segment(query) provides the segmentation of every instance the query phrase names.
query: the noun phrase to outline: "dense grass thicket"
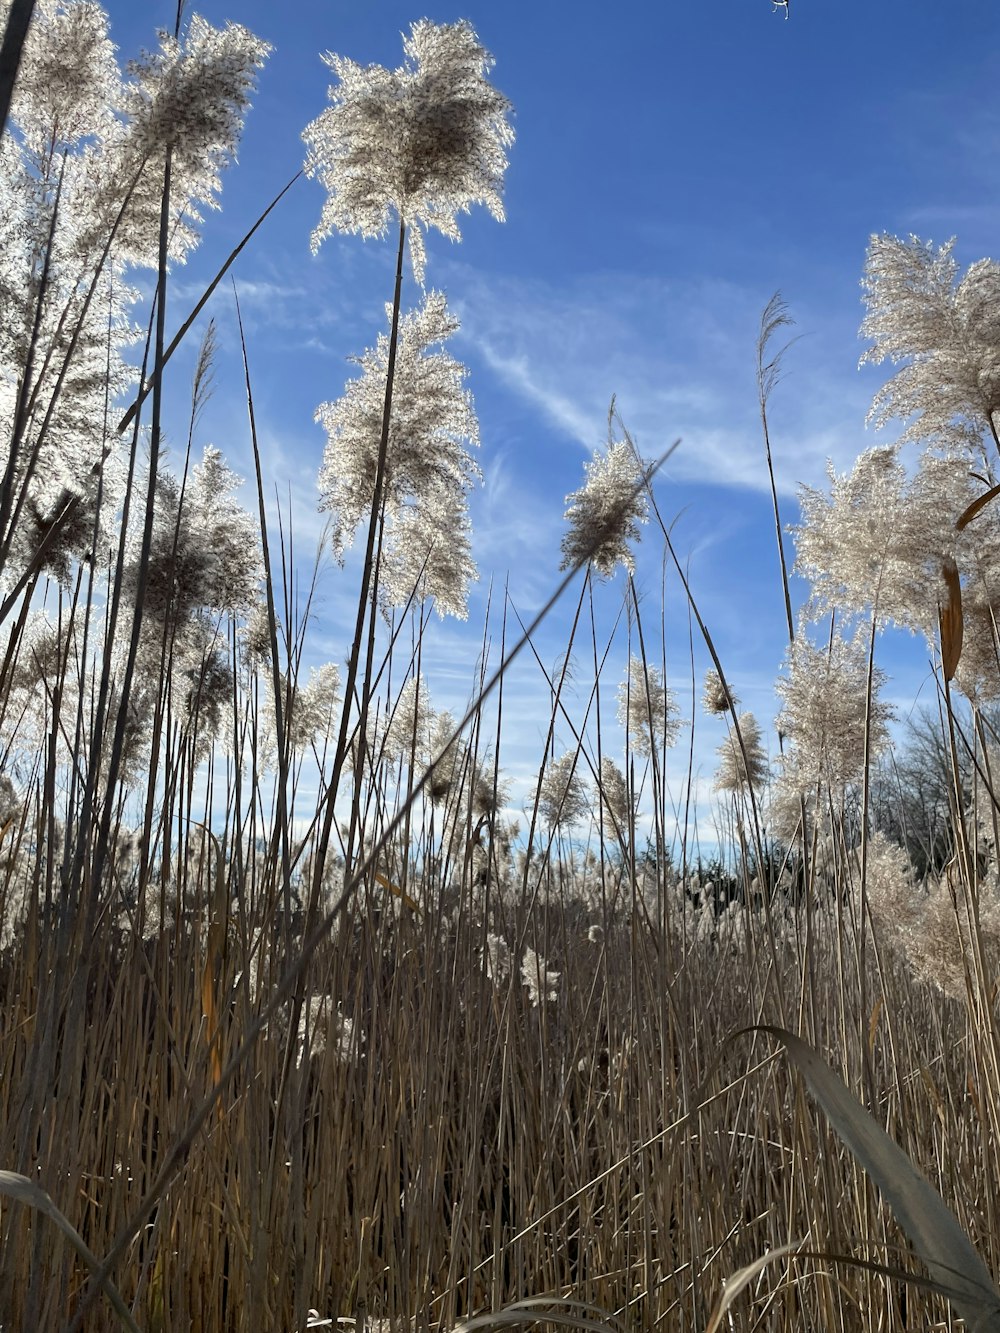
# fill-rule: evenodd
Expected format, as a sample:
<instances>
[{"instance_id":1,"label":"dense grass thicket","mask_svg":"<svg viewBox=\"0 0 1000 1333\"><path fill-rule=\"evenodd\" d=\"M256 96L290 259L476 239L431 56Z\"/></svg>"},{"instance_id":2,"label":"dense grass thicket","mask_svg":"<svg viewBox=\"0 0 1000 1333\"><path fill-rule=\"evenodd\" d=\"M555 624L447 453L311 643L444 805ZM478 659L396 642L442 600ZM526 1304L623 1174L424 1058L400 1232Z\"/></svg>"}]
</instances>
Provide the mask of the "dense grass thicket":
<instances>
[{"instance_id":1,"label":"dense grass thicket","mask_svg":"<svg viewBox=\"0 0 1000 1333\"><path fill-rule=\"evenodd\" d=\"M328 439L318 490L335 558L356 542L364 557L342 663L309 668L310 589L264 502L274 482L255 439L252 374L245 376L256 512L235 499L240 481L198 431L216 360L212 324L202 331L189 414L169 427L187 446L165 462L166 296L233 154L267 48L244 29L187 18L123 74L92 0L39 0L26 37L0 156L0 1331L137 1327L154 1333L290 1333L310 1327L442 1328L537 1297L519 1316L596 1329L707 1330L731 1277L721 1327L763 1331L958 1328L972 1307L850 1131L855 1113L813 1098L772 1028L807 1040L942 1196L988 1269L1000 1269L1000 1050L996 998L1000 945L995 706L999 697L1000 509L991 503L1000 403L1000 268L987 260L960 276L948 248L875 236L865 273L869 358L897 364L873 411L906 429L822 492L804 491L793 554L778 506L775 595L789 610L773 766L761 721L741 709L660 511L655 464L641 458L619 417L569 504L555 599L526 630L499 596L469 669L467 716L434 710L423 660L439 614L465 615L475 542L467 511L479 433L463 367L444 349L457 324L440 293L421 289L428 227L457 239L460 214L481 203L499 220L511 130L489 57L469 25L414 24L397 71L332 57L331 105L306 131L306 170L327 192L314 246L335 230L390 237L399 258L389 315L341 397L316 411ZM544 616L565 628L565 655L543 674L551 711L534 785L515 820L504 752L518 719L505 708L505 663L532 652ZM924 635L939 665L937 706L894 751L877 657L877 631L890 621ZM668 783L668 750L688 744L677 696L695 692L725 728L714 792L717 853L709 864L694 837L696 782ZM707 680L668 681L665 617L635 590L633 549L642 532L687 598ZM757 351L764 469L769 467L768 404L780 375L784 305L765 309ZM813 591L796 616L785 565L795 558ZM149 308L130 286L145 272L156 284ZM13 33L26 6L5 2L0 17ZM622 608L609 637L597 606ZM948 1230L924 1199L927 1234Z\"/></svg>"}]
</instances>

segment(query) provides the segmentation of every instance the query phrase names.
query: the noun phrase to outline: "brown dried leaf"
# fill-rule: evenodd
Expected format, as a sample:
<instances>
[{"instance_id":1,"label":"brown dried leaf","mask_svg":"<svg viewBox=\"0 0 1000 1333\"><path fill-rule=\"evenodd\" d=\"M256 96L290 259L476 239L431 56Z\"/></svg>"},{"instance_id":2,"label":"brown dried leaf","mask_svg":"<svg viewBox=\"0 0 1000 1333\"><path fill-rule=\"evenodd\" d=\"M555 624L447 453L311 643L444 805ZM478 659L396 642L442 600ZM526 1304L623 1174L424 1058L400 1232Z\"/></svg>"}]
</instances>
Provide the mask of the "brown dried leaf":
<instances>
[{"instance_id":1,"label":"brown dried leaf","mask_svg":"<svg viewBox=\"0 0 1000 1333\"><path fill-rule=\"evenodd\" d=\"M1000 494L1000 484L990 489L970 504L957 521L955 526L957 531L962 531L974 517L994 499Z\"/></svg>"},{"instance_id":2,"label":"brown dried leaf","mask_svg":"<svg viewBox=\"0 0 1000 1333\"><path fill-rule=\"evenodd\" d=\"M957 567L954 560L948 556L942 564L942 573L948 592L948 603L939 609L942 667L947 682L953 680L960 658L963 639L963 619L961 586Z\"/></svg>"}]
</instances>

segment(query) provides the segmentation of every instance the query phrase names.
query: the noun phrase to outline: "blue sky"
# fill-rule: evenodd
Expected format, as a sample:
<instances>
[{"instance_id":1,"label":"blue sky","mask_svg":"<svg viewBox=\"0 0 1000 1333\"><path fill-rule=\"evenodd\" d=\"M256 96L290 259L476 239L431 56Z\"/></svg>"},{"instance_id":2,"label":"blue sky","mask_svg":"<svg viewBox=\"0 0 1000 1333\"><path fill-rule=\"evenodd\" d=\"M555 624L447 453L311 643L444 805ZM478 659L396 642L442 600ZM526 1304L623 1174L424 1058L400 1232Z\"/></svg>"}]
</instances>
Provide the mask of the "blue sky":
<instances>
[{"instance_id":1,"label":"blue sky","mask_svg":"<svg viewBox=\"0 0 1000 1333\"><path fill-rule=\"evenodd\" d=\"M492 578L527 616L555 585L565 496L581 483L583 463L604 440L611 395L644 455L682 440L657 484L659 502L735 690L768 728L777 709L773 688L786 638L754 378L754 346L761 310L777 288L788 302L799 335L770 413L784 521L794 522L796 486L822 483L827 457L842 469L874 441L863 420L882 370L859 370L860 279L868 236L880 230L943 242L955 233L962 264L991 254L997 209L1000 112L993 90L1000 12L990 0L882 0L868 5L792 0L789 21L766 0L672 0L656 5L485 3L417 7L395 1L207 0L197 10L214 23L237 20L273 44L235 168L225 174L222 213L208 216L201 249L175 277L176 320L260 210L302 163L301 129L324 109L330 73L318 57L328 49L363 63L401 64L401 34L415 19L470 20L497 62L492 78L513 104L515 130L502 227L481 210L464 221L462 245L429 237L427 283L446 292L464 325L451 350L467 365L480 419L485 486L471 501L481 582L471 598L469 623L435 622L429 641L432 699L458 708L472 684ZM346 358L374 342L392 288L390 245L335 237L312 257L308 242L322 205L321 186L301 180L237 264L268 481L291 502L300 552L319 536L315 481L325 441L312 416L318 403L339 396L351 371ZM231 295L220 291L212 306L222 341L217 390L202 432L245 473L249 456ZM721 733L692 707L688 618L675 578L668 578L666 627L668 671L685 716L695 720L695 766L707 787ZM523 788L540 755L547 692L537 670L526 663L512 678L505 761ZM307 660L344 660L353 580L326 562ZM924 643L890 634L879 651L901 711L933 699ZM125 57L151 41L154 26L172 24L171 5L111 0L112 33ZM645 614L659 625L662 545L649 528L638 567ZM571 598L540 634L539 653L550 666L566 643ZM174 366L178 440L196 338ZM611 627L625 590L620 580L599 590L600 623ZM698 694L707 656L694 645ZM678 774L687 766L685 743L676 752ZM410 275L404 306L420 295Z\"/></svg>"}]
</instances>

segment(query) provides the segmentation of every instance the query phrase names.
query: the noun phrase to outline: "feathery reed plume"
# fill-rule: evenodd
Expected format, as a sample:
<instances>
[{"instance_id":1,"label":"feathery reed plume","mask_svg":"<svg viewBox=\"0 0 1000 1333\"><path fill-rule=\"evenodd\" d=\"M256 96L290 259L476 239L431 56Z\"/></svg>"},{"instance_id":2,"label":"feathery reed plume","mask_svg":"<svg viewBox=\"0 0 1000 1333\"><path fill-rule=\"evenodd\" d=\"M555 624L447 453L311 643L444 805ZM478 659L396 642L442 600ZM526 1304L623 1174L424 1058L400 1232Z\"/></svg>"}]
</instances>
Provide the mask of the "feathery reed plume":
<instances>
[{"instance_id":1,"label":"feathery reed plume","mask_svg":"<svg viewBox=\"0 0 1000 1333\"><path fill-rule=\"evenodd\" d=\"M648 502L642 485L643 467L629 440L609 442L607 450L585 465L586 481L582 487L568 496L565 520L570 525L561 542L563 556L560 569L572 568L585 559L601 577L611 578L620 564L632 575L636 564L628 542L640 540L639 524L648 521Z\"/></svg>"},{"instance_id":2,"label":"feathery reed plume","mask_svg":"<svg viewBox=\"0 0 1000 1333\"><path fill-rule=\"evenodd\" d=\"M589 801L587 792L578 768L578 755L576 751L569 751L557 759L552 759L546 768L539 791L539 812L545 824L552 828L570 826L579 822L589 812Z\"/></svg>"},{"instance_id":3,"label":"feathery reed plume","mask_svg":"<svg viewBox=\"0 0 1000 1333\"><path fill-rule=\"evenodd\" d=\"M621 726L638 754L648 756L662 748L671 748L679 737L681 722L672 691L664 684L662 669L649 665L641 656L632 655L629 660L628 671L618 690L618 715Z\"/></svg>"},{"instance_id":4,"label":"feathery reed plume","mask_svg":"<svg viewBox=\"0 0 1000 1333\"><path fill-rule=\"evenodd\" d=\"M527 988L529 1002L534 1008L545 1002L554 1003L558 1000L558 984L562 973L549 968L545 958L532 948L526 948L521 963L521 976L523 985Z\"/></svg>"},{"instance_id":5,"label":"feathery reed plume","mask_svg":"<svg viewBox=\"0 0 1000 1333\"><path fill-rule=\"evenodd\" d=\"M415 24L403 45L408 63L394 73L374 65L366 69L334 54L327 59L341 81L330 91L331 105L303 132L308 148L305 170L325 185L328 199L313 237L314 250L334 228L369 236L384 234L395 215L399 229L389 335L384 347L384 384L378 444L362 490L371 496L366 545L353 640L347 664L345 696L350 706L358 683L358 735L366 740L372 685L376 615L386 523L385 503L399 346L404 245L409 231L411 259L418 282L423 280L425 254L422 227L434 226L453 239L459 239L456 215L483 201L498 220L504 217L499 195L513 133L507 121L508 102L485 80L492 61L467 23L438 26L425 20ZM398 489L393 501L400 540L387 542L382 596L392 603L414 594L435 596L440 609L465 614L465 589L473 573L464 503L467 455L460 449L459 473L438 477L418 514L403 514ZM315 911L334 819L333 801L327 804L317 852L309 915ZM333 766L330 790L336 792L350 744L349 709L344 710ZM437 341L444 332L444 298L430 296L422 317L437 324ZM458 392L454 372L449 376L453 394Z\"/></svg>"},{"instance_id":6,"label":"feathery reed plume","mask_svg":"<svg viewBox=\"0 0 1000 1333\"><path fill-rule=\"evenodd\" d=\"M0 138L0 188L6 204L0 216L0 439L0 574L5 588L17 587L23 570L47 569L65 579L71 563L98 545L114 546L111 528L124 496L125 468L109 442L108 409L135 377L123 354L136 336L129 315L137 294L126 282L127 269L159 265L161 211L165 222L164 254L181 261L198 241L199 208L217 207L220 168L234 155L255 78L269 48L245 29L231 24L220 32L195 15L181 39L162 35L160 51L134 63L123 81L116 64L104 13L96 3L44 1L30 30L11 112L11 133ZM164 200L165 163L170 158L170 191Z\"/></svg>"},{"instance_id":7,"label":"feathery reed plume","mask_svg":"<svg viewBox=\"0 0 1000 1333\"><path fill-rule=\"evenodd\" d=\"M981 461L985 436L1000 450L995 416L1000 406L1000 264L987 259L974 263L961 278L953 255L954 239L937 248L914 237L905 240L885 234L871 236L862 285L868 310L860 332L872 341L861 363L904 363L875 395L869 419L881 426L896 417L908 422L900 440L924 442Z\"/></svg>"},{"instance_id":8,"label":"feathery reed plume","mask_svg":"<svg viewBox=\"0 0 1000 1333\"><path fill-rule=\"evenodd\" d=\"M782 781L793 778L796 790L804 793L822 784L837 794L861 776L865 758L865 726L867 709L870 729L869 755L874 760L889 742L888 724L894 716L894 709L878 697L887 677L877 666L873 672L871 706L868 710L869 635L862 630L849 640L834 632L827 646L816 648L800 630L786 655L786 673L775 686L783 704L776 725L792 746L783 758Z\"/></svg>"},{"instance_id":9,"label":"feathery reed plume","mask_svg":"<svg viewBox=\"0 0 1000 1333\"><path fill-rule=\"evenodd\" d=\"M626 838L629 836L638 803L638 793L629 790L629 785L624 774L611 757L604 755L601 760L599 784L600 797L615 832Z\"/></svg>"},{"instance_id":10,"label":"feathery reed plume","mask_svg":"<svg viewBox=\"0 0 1000 1333\"><path fill-rule=\"evenodd\" d=\"M375 65L364 67L345 57L328 53L324 59L339 81L328 91L331 104L302 134L308 148L305 170L323 183L328 196L312 239L314 251L335 230L375 237L386 235L393 215L408 229L414 274L422 283L426 253L420 228L434 227L451 240L460 240L457 216L482 202L499 222L503 220L502 185L514 133L508 121L509 103L486 79L494 63L467 22L439 25L421 19L404 40L405 65L393 71Z\"/></svg>"},{"instance_id":11,"label":"feathery reed plume","mask_svg":"<svg viewBox=\"0 0 1000 1333\"><path fill-rule=\"evenodd\" d=\"M740 701L733 693L728 693L719 673L715 668L709 668L706 673L703 689L702 704L706 713L716 716L723 715L734 710Z\"/></svg>"},{"instance_id":12,"label":"feathery reed plume","mask_svg":"<svg viewBox=\"0 0 1000 1333\"><path fill-rule=\"evenodd\" d=\"M733 727L717 751L719 758L714 784L716 789L722 791L741 792L751 787L758 791L766 782L769 776L769 763L763 743L759 724L751 712L743 712L738 719L739 736Z\"/></svg>"},{"instance_id":13,"label":"feathery reed plume","mask_svg":"<svg viewBox=\"0 0 1000 1333\"><path fill-rule=\"evenodd\" d=\"M405 606L413 596L432 597L439 612L465 616L468 582L477 575L471 558L466 495L481 473L465 445L478 445L478 424L470 394L464 387L466 369L440 347L459 329L441 293L429 292L419 308L401 318L395 363L392 404L384 457L382 503L384 530L379 588L386 607ZM384 411L390 343L388 335L380 335L377 345L356 359L363 373L349 382L341 399L321 405L315 416L328 434L320 476L321 509L332 513L331 538L335 556L341 561L359 525L370 514L380 462L379 441Z\"/></svg>"}]
</instances>

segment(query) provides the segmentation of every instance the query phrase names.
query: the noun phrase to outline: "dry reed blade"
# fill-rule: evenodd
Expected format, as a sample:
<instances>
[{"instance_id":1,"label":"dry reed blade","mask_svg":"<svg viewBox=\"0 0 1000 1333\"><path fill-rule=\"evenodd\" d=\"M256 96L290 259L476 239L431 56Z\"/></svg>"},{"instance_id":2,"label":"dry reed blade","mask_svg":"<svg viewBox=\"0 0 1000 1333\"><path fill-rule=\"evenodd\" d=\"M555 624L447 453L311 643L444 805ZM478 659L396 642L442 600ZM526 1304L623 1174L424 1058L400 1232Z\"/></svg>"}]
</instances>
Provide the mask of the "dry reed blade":
<instances>
[{"instance_id":1,"label":"dry reed blade","mask_svg":"<svg viewBox=\"0 0 1000 1333\"><path fill-rule=\"evenodd\" d=\"M46 1191L26 1177L14 1172L0 1170L0 1194L36 1210L52 1220L90 1270L107 1296L123 1325L132 1333L141 1333L119 1291L110 1278L100 1273L101 1263Z\"/></svg>"},{"instance_id":2,"label":"dry reed blade","mask_svg":"<svg viewBox=\"0 0 1000 1333\"><path fill-rule=\"evenodd\" d=\"M5 131L16 78L34 7L35 0L12 0L0 52L0 135Z\"/></svg>"},{"instance_id":3,"label":"dry reed blade","mask_svg":"<svg viewBox=\"0 0 1000 1333\"><path fill-rule=\"evenodd\" d=\"M775 292L762 313L756 348L757 368L758 400L775 524L776 541L789 640L794 640L795 632L788 566L784 550L783 533L769 430L768 407L770 396L781 378L783 356L798 338L792 338L772 355L770 351L770 343L778 330L795 324L779 291Z\"/></svg>"},{"instance_id":4,"label":"dry reed blade","mask_svg":"<svg viewBox=\"0 0 1000 1333\"><path fill-rule=\"evenodd\" d=\"M793 1241L769 1251L732 1275L726 1281L705 1333L717 1333L729 1308L740 1293L774 1261L799 1252L805 1241Z\"/></svg>"},{"instance_id":5,"label":"dry reed blade","mask_svg":"<svg viewBox=\"0 0 1000 1333\"><path fill-rule=\"evenodd\" d=\"M412 911L419 912L419 904L402 889L377 870L373 872L373 877L378 884L401 901L403 905Z\"/></svg>"},{"instance_id":6,"label":"dry reed blade","mask_svg":"<svg viewBox=\"0 0 1000 1333\"><path fill-rule=\"evenodd\" d=\"M260 215L242 239L229 255L155 364L149 377L118 425L118 433L122 434L131 424L146 398L151 392L173 354L233 263L268 216L301 175L300 170L288 182Z\"/></svg>"},{"instance_id":7,"label":"dry reed blade","mask_svg":"<svg viewBox=\"0 0 1000 1333\"><path fill-rule=\"evenodd\" d=\"M878 1187L914 1247L927 1266L932 1277L970 1329L980 1333L1000 1333L1000 1289L951 1210L897 1144L883 1130L842 1081L806 1042L782 1028L765 1025L753 1030L767 1032L781 1042L790 1060L797 1066L831 1126Z\"/></svg>"},{"instance_id":8,"label":"dry reed blade","mask_svg":"<svg viewBox=\"0 0 1000 1333\"><path fill-rule=\"evenodd\" d=\"M1000 485L995 485L970 504L955 523L956 531L961 531L995 498L1000 494Z\"/></svg>"},{"instance_id":9,"label":"dry reed blade","mask_svg":"<svg viewBox=\"0 0 1000 1333\"><path fill-rule=\"evenodd\" d=\"M957 567L953 558L949 557L942 562L942 573L948 593L948 603L939 607L939 622L941 642L942 668L946 682L953 679L961 656L964 624L961 586Z\"/></svg>"},{"instance_id":10,"label":"dry reed blade","mask_svg":"<svg viewBox=\"0 0 1000 1333\"><path fill-rule=\"evenodd\" d=\"M214 844L216 856L216 874L212 892L201 989L203 1013L206 1024L206 1039L209 1045L212 1087L217 1087L222 1075L222 1038L216 992L222 985L228 922L227 886L223 853L217 838L203 825L199 825ZM223 1117L223 1105L221 1099L218 1105L219 1119Z\"/></svg>"}]
</instances>

